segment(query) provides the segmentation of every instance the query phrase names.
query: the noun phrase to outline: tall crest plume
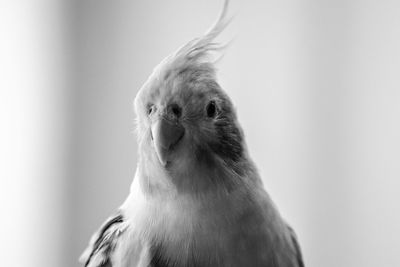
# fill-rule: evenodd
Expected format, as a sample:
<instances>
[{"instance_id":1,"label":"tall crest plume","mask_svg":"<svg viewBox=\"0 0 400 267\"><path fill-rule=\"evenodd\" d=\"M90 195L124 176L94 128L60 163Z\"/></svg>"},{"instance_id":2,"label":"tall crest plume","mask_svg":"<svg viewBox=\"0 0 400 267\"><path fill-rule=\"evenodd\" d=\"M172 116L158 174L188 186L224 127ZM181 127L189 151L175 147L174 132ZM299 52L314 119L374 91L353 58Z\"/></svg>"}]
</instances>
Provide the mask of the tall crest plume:
<instances>
[{"instance_id":1,"label":"tall crest plume","mask_svg":"<svg viewBox=\"0 0 400 267\"><path fill-rule=\"evenodd\" d=\"M211 67L216 60L212 60L211 53L220 52L228 45L214 42L215 38L223 31L230 22L232 18L227 18L227 13L229 4L229 0L225 0L223 6L222 10L217 20L205 34L190 41L178 49L178 50L167 57L155 68L155 73L159 74L166 71L185 68L185 66L206 63L210 64Z\"/></svg>"}]
</instances>

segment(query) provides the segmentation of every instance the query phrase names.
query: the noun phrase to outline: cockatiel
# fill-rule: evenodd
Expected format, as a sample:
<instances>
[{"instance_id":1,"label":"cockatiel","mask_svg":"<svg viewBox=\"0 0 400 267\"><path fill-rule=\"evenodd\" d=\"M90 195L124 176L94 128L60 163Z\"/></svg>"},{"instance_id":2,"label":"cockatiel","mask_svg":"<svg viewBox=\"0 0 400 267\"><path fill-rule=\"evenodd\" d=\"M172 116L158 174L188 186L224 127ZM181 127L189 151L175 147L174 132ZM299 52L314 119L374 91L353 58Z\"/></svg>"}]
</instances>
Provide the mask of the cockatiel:
<instances>
[{"instance_id":1,"label":"cockatiel","mask_svg":"<svg viewBox=\"0 0 400 267\"><path fill-rule=\"evenodd\" d=\"M127 199L114 215L107 220L93 237L81 259L87 267L111 266L116 267L149 267L234 266L299 267L304 266L299 246L293 231L281 217L264 188L258 173L248 154L245 141L231 101L217 82L215 67L210 55L224 47L213 41L229 22L226 15L229 1L225 1L223 11L214 26L202 37L192 40L160 63L138 93L135 100L139 154L137 170Z\"/></svg>"}]
</instances>

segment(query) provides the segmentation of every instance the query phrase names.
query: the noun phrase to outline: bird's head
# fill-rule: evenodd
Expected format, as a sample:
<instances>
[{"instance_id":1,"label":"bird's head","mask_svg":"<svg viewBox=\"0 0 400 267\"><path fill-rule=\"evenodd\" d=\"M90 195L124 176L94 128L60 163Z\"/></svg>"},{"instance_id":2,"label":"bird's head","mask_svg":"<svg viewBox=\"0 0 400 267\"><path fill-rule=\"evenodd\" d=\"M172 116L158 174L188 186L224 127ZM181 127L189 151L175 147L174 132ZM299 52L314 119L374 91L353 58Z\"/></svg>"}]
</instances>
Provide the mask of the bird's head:
<instances>
[{"instance_id":1,"label":"bird's head","mask_svg":"<svg viewBox=\"0 0 400 267\"><path fill-rule=\"evenodd\" d=\"M227 0L218 22L204 36L193 40L165 59L157 66L152 74L136 96L135 104L139 145L140 163L148 176L169 177L169 181L181 190L201 190L207 188L212 184L221 182L223 169L235 170L239 171L245 153L243 138L231 100L221 88L216 79L216 73L211 54L221 50L222 46L212 41L227 25L226 16Z\"/></svg>"}]
</instances>

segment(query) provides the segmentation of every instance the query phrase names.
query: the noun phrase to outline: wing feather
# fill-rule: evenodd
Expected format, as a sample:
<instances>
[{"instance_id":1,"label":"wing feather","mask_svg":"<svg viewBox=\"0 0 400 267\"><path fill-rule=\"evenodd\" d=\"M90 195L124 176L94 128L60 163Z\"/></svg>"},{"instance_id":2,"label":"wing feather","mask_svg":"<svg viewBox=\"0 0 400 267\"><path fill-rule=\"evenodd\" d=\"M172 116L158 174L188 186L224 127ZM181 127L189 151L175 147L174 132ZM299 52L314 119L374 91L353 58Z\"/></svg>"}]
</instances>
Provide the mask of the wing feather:
<instances>
[{"instance_id":1,"label":"wing feather","mask_svg":"<svg viewBox=\"0 0 400 267\"><path fill-rule=\"evenodd\" d=\"M119 211L116 215L109 217L96 233L92 237L88 247L82 255L80 261L85 263L84 267L101 267L112 266L111 260L111 256L115 248L118 243L118 239L125 229L124 223L124 219L123 215Z\"/></svg>"}]
</instances>

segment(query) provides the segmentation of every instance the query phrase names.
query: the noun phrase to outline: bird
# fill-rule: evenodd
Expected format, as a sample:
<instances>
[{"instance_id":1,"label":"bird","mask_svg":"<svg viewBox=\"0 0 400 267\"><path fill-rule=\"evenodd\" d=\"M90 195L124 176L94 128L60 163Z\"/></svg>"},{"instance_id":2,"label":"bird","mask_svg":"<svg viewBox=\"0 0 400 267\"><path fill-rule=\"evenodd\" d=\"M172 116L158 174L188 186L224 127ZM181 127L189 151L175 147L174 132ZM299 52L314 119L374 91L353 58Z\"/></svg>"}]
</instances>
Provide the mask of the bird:
<instances>
[{"instance_id":1,"label":"bird","mask_svg":"<svg viewBox=\"0 0 400 267\"><path fill-rule=\"evenodd\" d=\"M136 127L138 147L138 160L136 172L127 198L117 210L92 237L80 259L85 267L190 267L199 266L246 267L304 267L300 246L294 231L282 217L265 189L258 171L249 154L243 131L238 120L235 107L228 95L218 82L216 72L216 55L221 55L227 46L214 41L230 22L232 18L227 15L229 0L225 0L219 17L206 33L190 41L165 58L154 70L135 96Z\"/></svg>"}]
</instances>

